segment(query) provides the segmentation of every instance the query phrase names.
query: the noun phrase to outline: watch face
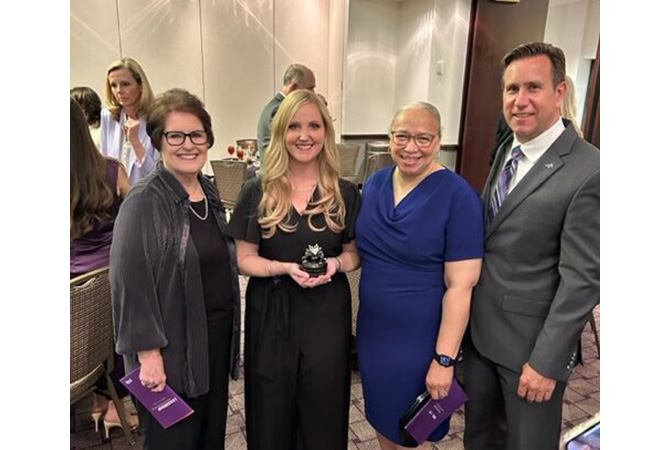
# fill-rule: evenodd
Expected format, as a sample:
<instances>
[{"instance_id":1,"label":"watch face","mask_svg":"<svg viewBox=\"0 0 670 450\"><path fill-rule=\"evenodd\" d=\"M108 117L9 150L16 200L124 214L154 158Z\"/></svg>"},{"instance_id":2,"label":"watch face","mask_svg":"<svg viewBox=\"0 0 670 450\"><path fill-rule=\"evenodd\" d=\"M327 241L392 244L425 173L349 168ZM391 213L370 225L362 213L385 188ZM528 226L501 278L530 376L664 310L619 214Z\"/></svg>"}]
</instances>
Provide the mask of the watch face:
<instances>
[{"instance_id":1,"label":"watch face","mask_svg":"<svg viewBox=\"0 0 670 450\"><path fill-rule=\"evenodd\" d=\"M439 355L439 359L438 361L440 365L447 366L451 366L453 363L453 359L450 358L450 357L443 355Z\"/></svg>"}]
</instances>

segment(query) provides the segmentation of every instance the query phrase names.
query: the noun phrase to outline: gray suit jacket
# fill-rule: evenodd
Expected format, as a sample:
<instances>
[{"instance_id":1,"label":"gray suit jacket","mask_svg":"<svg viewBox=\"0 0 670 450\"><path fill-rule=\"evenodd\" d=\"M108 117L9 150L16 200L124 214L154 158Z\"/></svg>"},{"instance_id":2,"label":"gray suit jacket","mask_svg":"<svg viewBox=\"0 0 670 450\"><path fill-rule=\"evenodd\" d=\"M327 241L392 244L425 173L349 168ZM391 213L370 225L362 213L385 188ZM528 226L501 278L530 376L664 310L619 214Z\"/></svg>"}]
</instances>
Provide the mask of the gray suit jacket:
<instances>
[{"instance_id":1,"label":"gray suit jacket","mask_svg":"<svg viewBox=\"0 0 670 450\"><path fill-rule=\"evenodd\" d=\"M259 148L259 152L261 163L263 162L264 155L271 139L272 121L278 109L280 104L285 98L282 93L277 93L269 103L265 107L262 112L258 123L257 132L257 137Z\"/></svg>"},{"instance_id":2,"label":"gray suit jacket","mask_svg":"<svg viewBox=\"0 0 670 450\"><path fill-rule=\"evenodd\" d=\"M599 301L599 216L600 184L599 151L578 136L570 122L564 120L567 128L512 191L486 231L485 252L481 277L474 291L470 324L472 340L479 352L496 363L520 373L525 362L544 375L562 381L567 380L575 364L581 333L591 311ZM493 180L504 159L506 148L511 144L511 136L499 149L484 190L483 197L487 216L493 188Z\"/></svg>"}]
</instances>

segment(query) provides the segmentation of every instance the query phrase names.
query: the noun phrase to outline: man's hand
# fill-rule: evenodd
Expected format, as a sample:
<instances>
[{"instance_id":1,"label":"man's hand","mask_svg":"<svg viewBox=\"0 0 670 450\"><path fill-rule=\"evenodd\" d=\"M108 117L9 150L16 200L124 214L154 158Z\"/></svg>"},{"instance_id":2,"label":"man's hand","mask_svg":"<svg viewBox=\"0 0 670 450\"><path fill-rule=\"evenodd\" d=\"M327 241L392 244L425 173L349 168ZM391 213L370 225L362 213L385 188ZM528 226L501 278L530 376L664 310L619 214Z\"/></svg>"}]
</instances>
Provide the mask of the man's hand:
<instances>
[{"instance_id":1,"label":"man's hand","mask_svg":"<svg viewBox=\"0 0 670 450\"><path fill-rule=\"evenodd\" d=\"M520 377L518 389L517 393L520 397L525 398L528 403L544 402L550 400L556 385L556 380L545 377L535 370L527 363L523 365L522 373Z\"/></svg>"}]
</instances>

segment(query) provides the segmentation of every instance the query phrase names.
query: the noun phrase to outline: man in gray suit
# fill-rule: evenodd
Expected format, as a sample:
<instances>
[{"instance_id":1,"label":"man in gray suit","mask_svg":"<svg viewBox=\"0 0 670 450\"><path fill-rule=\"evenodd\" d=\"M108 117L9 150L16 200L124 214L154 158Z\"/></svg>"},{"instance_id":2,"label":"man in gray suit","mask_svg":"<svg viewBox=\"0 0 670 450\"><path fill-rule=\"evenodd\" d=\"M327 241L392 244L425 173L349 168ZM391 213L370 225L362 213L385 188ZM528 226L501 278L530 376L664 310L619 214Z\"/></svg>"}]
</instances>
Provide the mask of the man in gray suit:
<instances>
[{"instance_id":1,"label":"man in gray suit","mask_svg":"<svg viewBox=\"0 0 670 450\"><path fill-rule=\"evenodd\" d=\"M266 148L269 144L271 137L271 129L272 121L278 109L280 104L289 93L297 89L308 89L314 91L316 84L315 76L310 68L300 64L291 64L284 73L282 90L276 94L263 110L259 120L257 131L260 158L262 163Z\"/></svg>"},{"instance_id":2,"label":"man in gray suit","mask_svg":"<svg viewBox=\"0 0 670 450\"><path fill-rule=\"evenodd\" d=\"M565 92L565 56L561 49L542 43L530 43L514 49L503 58L503 109L505 118L513 133L499 148L483 193L487 226L482 274L473 294L470 324L470 339L464 350L464 376L469 400L466 405L465 447L469 450L557 450L560 441L562 401L568 378L578 359L581 333L590 313L599 300L599 151L578 136L570 122L561 118L559 111Z\"/></svg>"}]
</instances>

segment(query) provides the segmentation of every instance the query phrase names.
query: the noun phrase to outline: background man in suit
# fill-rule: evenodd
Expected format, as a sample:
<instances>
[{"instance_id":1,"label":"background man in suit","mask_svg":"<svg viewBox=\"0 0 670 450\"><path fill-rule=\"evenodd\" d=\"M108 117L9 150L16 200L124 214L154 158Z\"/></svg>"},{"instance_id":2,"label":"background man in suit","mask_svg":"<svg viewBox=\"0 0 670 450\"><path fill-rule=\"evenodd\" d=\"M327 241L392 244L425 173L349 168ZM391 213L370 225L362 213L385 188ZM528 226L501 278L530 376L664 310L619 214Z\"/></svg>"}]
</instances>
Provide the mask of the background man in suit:
<instances>
[{"instance_id":1,"label":"background man in suit","mask_svg":"<svg viewBox=\"0 0 670 450\"><path fill-rule=\"evenodd\" d=\"M591 311L599 301L599 151L579 137L570 121L561 119L559 109L565 94L565 57L561 49L542 43L530 43L514 49L503 58L503 113L513 133L499 148L483 193L487 227L482 275L474 291L470 323L470 340L464 351L464 374L469 400L466 406L465 446L469 450L530 450L557 449L560 437L562 402L567 380L576 362L581 333Z\"/></svg>"},{"instance_id":2,"label":"background man in suit","mask_svg":"<svg viewBox=\"0 0 670 450\"><path fill-rule=\"evenodd\" d=\"M297 89L308 89L314 91L316 84L315 76L311 69L301 64L292 64L286 70L283 77L283 87L264 108L260 117L257 130L260 160L262 164L265 151L271 139L271 130L272 120L276 113L280 104L289 93Z\"/></svg>"}]
</instances>

